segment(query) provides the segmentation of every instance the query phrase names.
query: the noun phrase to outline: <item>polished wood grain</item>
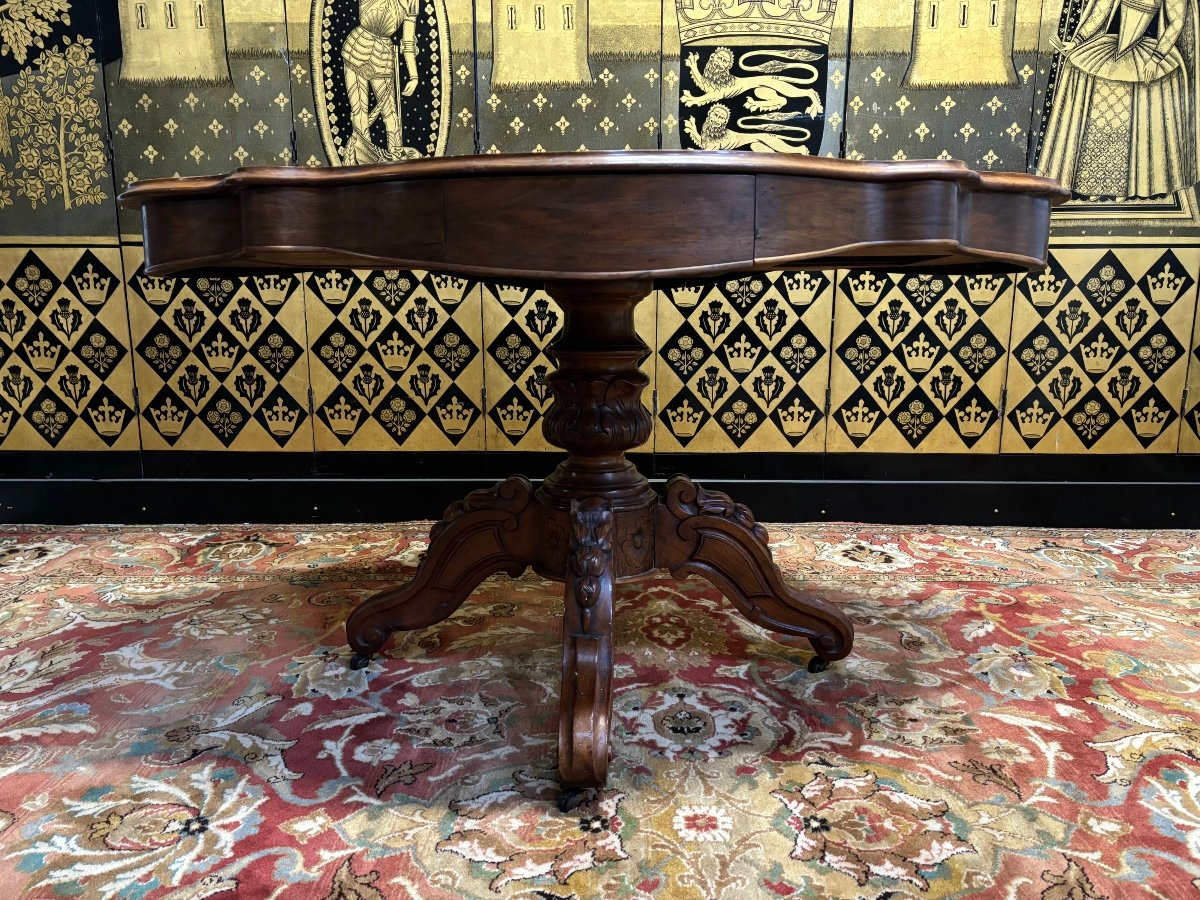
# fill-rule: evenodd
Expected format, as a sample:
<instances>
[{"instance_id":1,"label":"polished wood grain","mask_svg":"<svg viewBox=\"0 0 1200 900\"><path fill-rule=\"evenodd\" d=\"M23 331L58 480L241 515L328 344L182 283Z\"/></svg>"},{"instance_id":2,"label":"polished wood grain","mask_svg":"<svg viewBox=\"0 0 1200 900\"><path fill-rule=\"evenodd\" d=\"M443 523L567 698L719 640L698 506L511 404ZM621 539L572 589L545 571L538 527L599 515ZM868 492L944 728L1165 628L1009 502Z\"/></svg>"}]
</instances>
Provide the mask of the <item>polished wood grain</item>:
<instances>
[{"instance_id":1,"label":"polished wood grain","mask_svg":"<svg viewBox=\"0 0 1200 900\"><path fill-rule=\"evenodd\" d=\"M410 583L367 599L349 615L346 627L354 668L366 665L395 631L427 627L449 617L484 578L498 571L517 576L528 567L565 583L559 749L560 807L568 810L607 779L612 694L614 585L660 568L707 577L751 622L810 642L812 673L852 651L853 627L837 602L788 586L771 558L767 533L746 507L681 475L669 481L664 501L624 454L648 440L654 422L640 399L648 381L638 367L651 352L634 328L634 311L660 278L787 268L875 267L888 270L1024 271L1045 267L1050 209L1068 196L1055 182L1022 174L977 173L956 162L872 163L748 153L628 152L435 159L343 169L243 169L222 177L171 179L136 184L121 197L123 205L142 210L147 271L158 276L211 265L244 268L424 268L493 277L538 278L564 311L563 328L548 349L557 369L546 378L554 400L543 418L543 434L567 456L539 487L518 475L451 506L430 534L430 548Z\"/></svg>"}]
</instances>

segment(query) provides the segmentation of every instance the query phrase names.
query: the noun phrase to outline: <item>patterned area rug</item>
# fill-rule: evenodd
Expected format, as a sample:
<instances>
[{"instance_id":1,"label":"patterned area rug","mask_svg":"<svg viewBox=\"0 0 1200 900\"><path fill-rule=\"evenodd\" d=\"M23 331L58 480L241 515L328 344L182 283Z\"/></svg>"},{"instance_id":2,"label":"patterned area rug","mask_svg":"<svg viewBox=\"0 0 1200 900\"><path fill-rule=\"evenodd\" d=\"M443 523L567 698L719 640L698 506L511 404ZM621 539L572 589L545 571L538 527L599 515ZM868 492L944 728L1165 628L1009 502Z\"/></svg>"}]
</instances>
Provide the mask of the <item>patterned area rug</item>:
<instances>
[{"instance_id":1,"label":"patterned area rug","mask_svg":"<svg viewBox=\"0 0 1200 900\"><path fill-rule=\"evenodd\" d=\"M897 529L877 526L771 526L777 558L789 578L847 591L858 634L854 655L816 676L806 672L807 646L748 625L705 581L655 578L619 587L613 750L609 789L568 815L554 807L560 587L533 576L491 579L443 626L404 635L365 671L348 671L341 624L356 601L408 576L424 546L425 526L330 528L25 530L0 534L0 883L11 897L557 898L726 897L883 898L988 896L1054 900L1195 895L1200 880L1200 534Z\"/></svg>"}]
</instances>

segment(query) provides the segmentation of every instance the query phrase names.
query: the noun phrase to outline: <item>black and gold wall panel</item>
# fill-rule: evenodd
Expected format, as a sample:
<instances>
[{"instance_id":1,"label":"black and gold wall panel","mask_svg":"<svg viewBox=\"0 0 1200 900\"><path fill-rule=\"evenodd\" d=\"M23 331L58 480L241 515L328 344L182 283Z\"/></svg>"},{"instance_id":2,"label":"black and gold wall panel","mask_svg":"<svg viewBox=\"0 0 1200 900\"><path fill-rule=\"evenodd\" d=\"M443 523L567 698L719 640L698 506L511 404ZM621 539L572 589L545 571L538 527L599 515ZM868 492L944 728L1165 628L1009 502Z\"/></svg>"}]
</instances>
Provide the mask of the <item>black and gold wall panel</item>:
<instances>
[{"instance_id":1,"label":"black and gold wall panel","mask_svg":"<svg viewBox=\"0 0 1200 900\"><path fill-rule=\"evenodd\" d=\"M772 272L705 283L673 286L661 291L657 329L656 378L658 405L655 438L655 450L669 452L822 451L826 441L825 397L828 384L833 272Z\"/></svg>"},{"instance_id":2,"label":"black and gold wall panel","mask_svg":"<svg viewBox=\"0 0 1200 900\"><path fill-rule=\"evenodd\" d=\"M1050 268L1039 276L1021 278L1016 294L1007 389L1008 405L1002 450L1009 453L1175 453L1180 446L1180 425L1196 312L1197 248L1129 247L1066 247L1053 249Z\"/></svg>"},{"instance_id":3,"label":"black and gold wall panel","mask_svg":"<svg viewBox=\"0 0 1200 900\"><path fill-rule=\"evenodd\" d=\"M319 451L350 450L483 450L483 343L480 286L463 278L408 270L332 270L306 274L307 326L316 447Z\"/></svg>"},{"instance_id":4,"label":"black and gold wall panel","mask_svg":"<svg viewBox=\"0 0 1200 900\"><path fill-rule=\"evenodd\" d=\"M832 451L921 452L996 454L1000 442L1000 419L1013 299L1013 279L1007 276L962 276L846 270L838 272L831 353L830 407L827 448Z\"/></svg>"},{"instance_id":5,"label":"black and gold wall panel","mask_svg":"<svg viewBox=\"0 0 1200 900\"><path fill-rule=\"evenodd\" d=\"M0 247L0 450L136 450L139 446L129 325L121 282L120 251L114 246L97 245L84 247Z\"/></svg>"},{"instance_id":6,"label":"black and gold wall panel","mask_svg":"<svg viewBox=\"0 0 1200 900\"><path fill-rule=\"evenodd\" d=\"M308 406L309 368L305 322L305 303L299 277L269 273L248 276L222 273L173 278L148 277L143 271L141 247L126 247L123 254L133 347L133 369L140 401L143 448L150 450L312 450L313 436Z\"/></svg>"},{"instance_id":7,"label":"black and gold wall panel","mask_svg":"<svg viewBox=\"0 0 1200 900\"><path fill-rule=\"evenodd\" d=\"M253 276L215 272L164 281L143 276L137 217L117 213L114 198L128 182L149 177L214 173L253 164L337 165L470 153L648 148L742 149L883 159L958 158L979 169L1036 171L1062 178L1076 194L1054 217L1052 269L1032 279L792 271L665 287L637 308L655 424L651 447L666 452L1200 453L1200 341L1196 313L1200 260L1196 111L1197 21L1188 4L1162 3L1144 24L1127 21L1119 54L1117 0L818 0L804 4L716 4L691 0L382 0L364 21L358 0L115 3L21 6L40 21L41 43L12 32L0 61L0 421L0 449L118 449L304 452L354 450L546 450L539 423L550 401L543 380L561 312L536 284L492 284L416 271L352 271ZM1150 130L1131 129L1134 99L1157 110ZM17 9L0 3L0 24Z\"/></svg>"}]
</instances>

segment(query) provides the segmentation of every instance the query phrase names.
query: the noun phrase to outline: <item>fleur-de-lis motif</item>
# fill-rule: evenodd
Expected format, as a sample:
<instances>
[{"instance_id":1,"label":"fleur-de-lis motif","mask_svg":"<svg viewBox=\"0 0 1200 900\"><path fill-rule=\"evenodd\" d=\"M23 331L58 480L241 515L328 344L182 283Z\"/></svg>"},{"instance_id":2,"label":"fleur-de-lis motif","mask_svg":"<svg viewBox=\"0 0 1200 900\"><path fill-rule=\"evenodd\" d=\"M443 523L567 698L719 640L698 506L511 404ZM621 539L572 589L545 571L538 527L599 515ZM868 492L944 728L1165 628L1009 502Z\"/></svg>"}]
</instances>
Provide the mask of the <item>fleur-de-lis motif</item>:
<instances>
[{"instance_id":1,"label":"fleur-de-lis motif","mask_svg":"<svg viewBox=\"0 0 1200 900\"><path fill-rule=\"evenodd\" d=\"M246 400L247 404L252 407L265 393L266 382L264 377L251 365L245 365L238 376L234 379L233 384L237 394Z\"/></svg>"},{"instance_id":2,"label":"fleur-de-lis motif","mask_svg":"<svg viewBox=\"0 0 1200 900\"><path fill-rule=\"evenodd\" d=\"M708 402L710 406L714 406L728 392L728 379L719 375L717 367L711 366L705 369L705 373L698 383L699 392Z\"/></svg>"}]
</instances>

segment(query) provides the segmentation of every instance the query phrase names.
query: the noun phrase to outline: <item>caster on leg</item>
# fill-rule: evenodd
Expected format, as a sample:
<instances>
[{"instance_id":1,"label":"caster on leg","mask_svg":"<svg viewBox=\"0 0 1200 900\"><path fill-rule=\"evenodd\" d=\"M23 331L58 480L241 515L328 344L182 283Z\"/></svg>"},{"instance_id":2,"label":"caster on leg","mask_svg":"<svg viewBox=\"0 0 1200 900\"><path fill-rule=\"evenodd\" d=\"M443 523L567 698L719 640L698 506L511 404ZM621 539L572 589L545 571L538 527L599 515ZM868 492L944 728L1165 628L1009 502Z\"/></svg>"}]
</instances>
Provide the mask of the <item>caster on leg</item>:
<instances>
[{"instance_id":1,"label":"caster on leg","mask_svg":"<svg viewBox=\"0 0 1200 900\"><path fill-rule=\"evenodd\" d=\"M359 653L355 653L350 659L348 663L348 668L352 670L360 670L366 667L371 661L371 656Z\"/></svg>"},{"instance_id":2,"label":"caster on leg","mask_svg":"<svg viewBox=\"0 0 1200 900\"><path fill-rule=\"evenodd\" d=\"M558 809L564 813L569 813L581 804L585 796L588 792L588 789L576 788L563 788L560 793L557 803Z\"/></svg>"},{"instance_id":3,"label":"caster on leg","mask_svg":"<svg viewBox=\"0 0 1200 900\"><path fill-rule=\"evenodd\" d=\"M829 665L829 661L819 656L812 656L807 665L808 672L815 674L825 671Z\"/></svg>"}]
</instances>

